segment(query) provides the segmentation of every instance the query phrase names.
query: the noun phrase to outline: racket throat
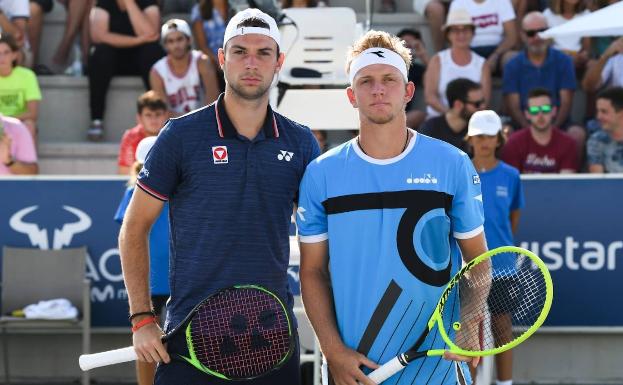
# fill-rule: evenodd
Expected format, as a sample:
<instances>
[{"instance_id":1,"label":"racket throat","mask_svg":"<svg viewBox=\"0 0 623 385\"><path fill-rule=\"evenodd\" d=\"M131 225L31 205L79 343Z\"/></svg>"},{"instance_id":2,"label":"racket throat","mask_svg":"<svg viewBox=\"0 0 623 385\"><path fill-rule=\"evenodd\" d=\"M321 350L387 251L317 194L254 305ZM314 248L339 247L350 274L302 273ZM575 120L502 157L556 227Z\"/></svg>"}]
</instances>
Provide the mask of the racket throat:
<instances>
[{"instance_id":1,"label":"racket throat","mask_svg":"<svg viewBox=\"0 0 623 385\"><path fill-rule=\"evenodd\" d=\"M399 361L403 366L406 366L411 362L419 358L423 357L427 355L426 351L422 352L406 352L397 357Z\"/></svg>"}]
</instances>

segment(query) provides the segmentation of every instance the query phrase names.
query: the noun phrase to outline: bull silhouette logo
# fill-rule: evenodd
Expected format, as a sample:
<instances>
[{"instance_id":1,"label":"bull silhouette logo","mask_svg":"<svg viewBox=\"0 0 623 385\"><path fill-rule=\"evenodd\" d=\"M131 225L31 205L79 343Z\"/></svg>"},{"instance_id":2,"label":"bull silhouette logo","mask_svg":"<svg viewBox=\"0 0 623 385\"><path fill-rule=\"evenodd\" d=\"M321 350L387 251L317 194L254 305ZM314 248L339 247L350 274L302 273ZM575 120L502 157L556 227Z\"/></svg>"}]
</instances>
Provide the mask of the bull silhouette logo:
<instances>
[{"instance_id":1,"label":"bull silhouette logo","mask_svg":"<svg viewBox=\"0 0 623 385\"><path fill-rule=\"evenodd\" d=\"M50 249L49 244L48 230L44 228L40 228L37 223L31 223L23 221L25 216L38 209L39 206L35 205L24 208L12 215L9 221L10 227L17 232L28 235L30 241L33 247L38 247L45 250ZM74 222L66 223L59 229L54 229L52 249L61 249L65 246L69 245L74 235L85 231L91 227L92 221L90 217L84 212L71 206L63 205L62 208L76 216L78 220Z\"/></svg>"}]
</instances>

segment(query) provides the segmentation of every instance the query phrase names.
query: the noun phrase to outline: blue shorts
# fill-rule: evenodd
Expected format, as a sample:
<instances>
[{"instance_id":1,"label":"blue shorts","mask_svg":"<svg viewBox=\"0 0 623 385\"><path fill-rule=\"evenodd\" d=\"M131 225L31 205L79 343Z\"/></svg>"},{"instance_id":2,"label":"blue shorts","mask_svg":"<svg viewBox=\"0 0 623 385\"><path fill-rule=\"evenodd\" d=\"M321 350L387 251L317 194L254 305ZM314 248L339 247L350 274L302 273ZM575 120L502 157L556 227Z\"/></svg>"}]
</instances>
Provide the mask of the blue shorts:
<instances>
[{"instance_id":1,"label":"blue shorts","mask_svg":"<svg viewBox=\"0 0 623 385\"><path fill-rule=\"evenodd\" d=\"M159 364L156 371L154 385L300 385L300 353L298 335L295 335L295 348L293 353L283 367L276 371L268 375L255 380L243 381L236 381L222 380L213 376L203 373L188 363L179 359L174 359L174 355L177 354L188 356L188 352L185 340L184 333L179 333L167 342L167 350L173 360L168 364Z\"/></svg>"}]
</instances>

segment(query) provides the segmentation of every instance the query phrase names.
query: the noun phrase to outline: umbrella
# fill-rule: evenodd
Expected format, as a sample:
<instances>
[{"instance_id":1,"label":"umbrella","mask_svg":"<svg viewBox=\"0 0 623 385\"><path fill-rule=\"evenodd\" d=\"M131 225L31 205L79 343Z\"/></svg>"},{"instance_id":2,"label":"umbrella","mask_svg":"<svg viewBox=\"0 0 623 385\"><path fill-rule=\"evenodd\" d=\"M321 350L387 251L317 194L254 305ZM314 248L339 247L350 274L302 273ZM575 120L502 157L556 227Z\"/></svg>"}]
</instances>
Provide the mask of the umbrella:
<instances>
[{"instance_id":1,"label":"umbrella","mask_svg":"<svg viewBox=\"0 0 623 385\"><path fill-rule=\"evenodd\" d=\"M606 36L623 36L623 2L618 2L599 10L577 18L558 26L549 29L539 34L543 38L556 38L564 36L579 36L583 37Z\"/></svg>"}]
</instances>

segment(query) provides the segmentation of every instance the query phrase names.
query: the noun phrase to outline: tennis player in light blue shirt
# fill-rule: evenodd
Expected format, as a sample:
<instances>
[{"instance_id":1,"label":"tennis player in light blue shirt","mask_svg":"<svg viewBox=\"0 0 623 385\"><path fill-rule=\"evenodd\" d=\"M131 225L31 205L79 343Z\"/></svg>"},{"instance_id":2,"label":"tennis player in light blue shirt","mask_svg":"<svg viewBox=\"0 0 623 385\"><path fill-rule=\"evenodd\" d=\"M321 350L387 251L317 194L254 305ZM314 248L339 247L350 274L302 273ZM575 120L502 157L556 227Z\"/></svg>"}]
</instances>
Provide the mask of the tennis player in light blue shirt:
<instances>
[{"instance_id":1,"label":"tennis player in light blue shirt","mask_svg":"<svg viewBox=\"0 0 623 385\"><path fill-rule=\"evenodd\" d=\"M353 45L348 62L351 85L347 90L349 101L359 112L360 132L358 137L328 152L309 164L301 184L297 217L301 246L301 280L303 301L327 362L332 384L374 384L365 374L412 346L424 330L445 286L464 261L468 261L486 251L482 200L479 177L466 153L444 142L419 134L406 126L405 106L413 96L416 86L406 78L411 56L399 39L385 32L370 31ZM383 384L470 384L471 379L465 365L452 360L471 360L465 357L421 358ZM443 341L435 331L424 340L422 348L443 347ZM454 308L453 318L459 318L458 301L451 297L447 305Z\"/></svg>"}]
</instances>

